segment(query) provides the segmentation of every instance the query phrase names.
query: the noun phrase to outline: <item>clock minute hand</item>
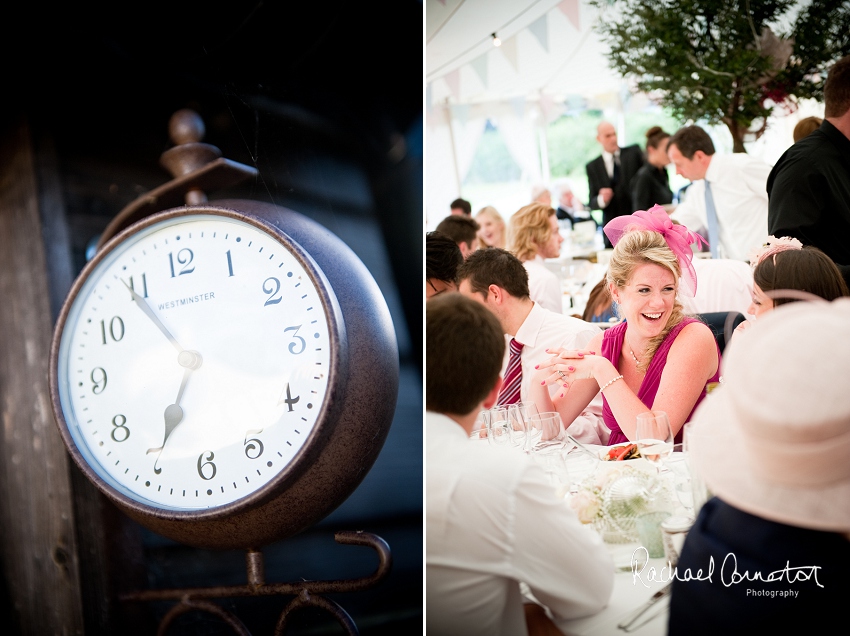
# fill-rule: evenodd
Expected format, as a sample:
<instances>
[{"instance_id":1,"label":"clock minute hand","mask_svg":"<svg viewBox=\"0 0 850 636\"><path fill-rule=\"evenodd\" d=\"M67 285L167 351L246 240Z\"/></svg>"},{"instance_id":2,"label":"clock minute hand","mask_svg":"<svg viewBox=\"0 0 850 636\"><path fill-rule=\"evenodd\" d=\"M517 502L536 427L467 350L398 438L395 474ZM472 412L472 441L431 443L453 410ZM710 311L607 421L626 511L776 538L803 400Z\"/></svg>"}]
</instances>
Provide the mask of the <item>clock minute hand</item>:
<instances>
[{"instance_id":1,"label":"clock minute hand","mask_svg":"<svg viewBox=\"0 0 850 636\"><path fill-rule=\"evenodd\" d=\"M154 323L160 330L165 335L179 352L185 351L156 315L141 295L135 292L133 288L125 282L121 280L131 294L133 300L136 304Z\"/></svg>"}]
</instances>

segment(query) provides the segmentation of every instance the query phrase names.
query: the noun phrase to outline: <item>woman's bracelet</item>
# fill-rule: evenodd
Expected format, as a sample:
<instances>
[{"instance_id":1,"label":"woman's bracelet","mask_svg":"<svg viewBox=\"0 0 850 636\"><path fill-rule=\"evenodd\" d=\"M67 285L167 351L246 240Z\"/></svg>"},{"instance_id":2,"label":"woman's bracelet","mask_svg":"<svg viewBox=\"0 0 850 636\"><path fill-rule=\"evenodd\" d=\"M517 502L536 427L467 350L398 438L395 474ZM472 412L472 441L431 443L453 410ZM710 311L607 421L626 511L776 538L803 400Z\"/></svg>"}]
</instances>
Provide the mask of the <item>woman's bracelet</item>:
<instances>
[{"instance_id":1,"label":"woman's bracelet","mask_svg":"<svg viewBox=\"0 0 850 636\"><path fill-rule=\"evenodd\" d=\"M604 390L615 382L621 379L623 379L623 375L618 375L610 380L600 388L600 392Z\"/></svg>"}]
</instances>

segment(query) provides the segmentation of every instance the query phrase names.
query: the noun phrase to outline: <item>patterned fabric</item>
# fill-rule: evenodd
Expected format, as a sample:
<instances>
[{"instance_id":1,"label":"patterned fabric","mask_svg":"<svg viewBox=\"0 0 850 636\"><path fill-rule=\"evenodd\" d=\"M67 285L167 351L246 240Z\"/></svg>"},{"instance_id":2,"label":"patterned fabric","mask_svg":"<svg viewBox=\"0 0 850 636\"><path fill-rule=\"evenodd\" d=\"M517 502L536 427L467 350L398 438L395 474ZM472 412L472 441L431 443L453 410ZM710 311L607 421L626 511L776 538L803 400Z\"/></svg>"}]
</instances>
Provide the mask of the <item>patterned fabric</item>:
<instances>
[{"instance_id":1,"label":"patterned fabric","mask_svg":"<svg viewBox=\"0 0 850 636\"><path fill-rule=\"evenodd\" d=\"M497 401L497 405L509 405L520 401L520 393L522 377L521 356L523 345L514 339L511 339L509 347L510 349L510 355L504 378L504 382Z\"/></svg>"}]
</instances>

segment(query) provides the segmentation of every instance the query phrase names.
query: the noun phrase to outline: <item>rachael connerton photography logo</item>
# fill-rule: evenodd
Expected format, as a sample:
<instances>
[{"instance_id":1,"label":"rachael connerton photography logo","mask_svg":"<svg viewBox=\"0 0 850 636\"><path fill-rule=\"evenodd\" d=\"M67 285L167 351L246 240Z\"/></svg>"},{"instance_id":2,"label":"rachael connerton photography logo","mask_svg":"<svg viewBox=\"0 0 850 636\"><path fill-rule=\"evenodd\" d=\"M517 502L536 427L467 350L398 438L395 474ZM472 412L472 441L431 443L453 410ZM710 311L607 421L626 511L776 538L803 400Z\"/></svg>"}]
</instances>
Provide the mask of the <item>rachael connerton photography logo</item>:
<instances>
[{"instance_id":1,"label":"rachael connerton photography logo","mask_svg":"<svg viewBox=\"0 0 850 636\"><path fill-rule=\"evenodd\" d=\"M739 570L736 555L731 552L727 553L718 571L713 555L709 557L705 570L698 568L695 572L688 568L681 572L669 562L659 570L654 566L648 566L649 559L647 549L641 545L633 551L631 562L633 584L640 583L649 588L651 583L666 583L675 579L682 582L693 581L706 581L713 583L716 577L725 587L758 581L766 583L777 583L785 581L789 584L812 581L820 588L824 588L817 576L821 566L811 565L792 567L788 560L783 568L766 573L759 571ZM794 590L761 590L747 587L747 596L796 598L800 591Z\"/></svg>"}]
</instances>

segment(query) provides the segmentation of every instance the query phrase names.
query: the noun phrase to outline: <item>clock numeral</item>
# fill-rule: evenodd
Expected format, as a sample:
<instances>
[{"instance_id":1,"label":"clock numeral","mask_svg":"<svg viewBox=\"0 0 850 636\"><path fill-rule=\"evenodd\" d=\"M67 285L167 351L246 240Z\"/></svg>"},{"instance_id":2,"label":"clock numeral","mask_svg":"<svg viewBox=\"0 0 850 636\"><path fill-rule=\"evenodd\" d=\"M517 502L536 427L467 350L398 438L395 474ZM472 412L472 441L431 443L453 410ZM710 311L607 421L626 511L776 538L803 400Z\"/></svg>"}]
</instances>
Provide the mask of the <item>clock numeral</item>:
<instances>
[{"instance_id":1,"label":"clock numeral","mask_svg":"<svg viewBox=\"0 0 850 636\"><path fill-rule=\"evenodd\" d=\"M269 299L263 304L266 306L281 303L282 297L273 298L280 291L280 281L274 277L270 277L265 280L262 288L263 292L269 295ZM266 283L269 283L271 280L273 287L271 286L267 289Z\"/></svg>"},{"instance_id":2,"label":"clock numeral","mask_svg":"<svg viewBox=\"0 0 850 636\"><path fill-rule=\"evenodd\" d=\"M252 438L248 439L247 435L262 433L262 429L258 430L254 430L246 432L246 438L243 442L246 457L250 459L257 459L264 453L264 447L262 441L257 438Z\"/></svg>"},{"instance_id":3,"label":"clock numeral","mask_svg":"<svg viewBox=\"0 0 850 636\"><path fill-rule=\"evenodd\" d=\"M100 367L97 367L91 371L90 377L94 387L92 389L93 394L98 395L102 393L105 389L107 384L107 375L104 369Z\"/></svg>"},{"instance_id":4,"label":"clock numeral","mask_svg":"<svg viewBox=\"0 0 850 636\"><path fill-rule=\"evenodd\" d=\"M130 437L130 430L126 425L127 418L121 414L117 414L112 420L113 429L111 433L111 438L117 442L124 442Z\"/></svg>"},{"instance_id":5,"label":"clock numeral","mask_svg":"<svg viewBox=\"0 0 850 636\"><path fill-rule=\"evenodd\" d=\"M297 335L298 329L300 329L301 325L290 327L284 328L284 332L293 331L295 332L292 337L300 342L300 348L296 351L297 346L298 348L298 343L294 342L290 343L288 347L290 353L296 355L300 354L305 350L306 346L306 342L304 338Z\"/></svg>"},{"instance_id":6,"label":"clock numeral","mask_svg":"<svg viewBox=\"0 0 850 636\"><path fill-rule=\"evenodd\" d=\"M288 412L292 412L294 410L292 406L300 400L300 396L293 397L291 396L290 385L288 382L285 390L286 398L278 401L278 404L282 403L286 403L288 407Z\"/></svg>"},{"instance_id":7,"label":"clock numeral","mask_svg":"<svg viewBox=\"0 0 850 636\"><path fill-rule=\"evenodd\" d=\"M203 452L199 457L197 463L197 471L200 477L205 480L211 480L215 477L217 470L215 465L212 461L214 458L214 452L210 451L206 459ZM211 468L211 473L209 476L205 475L205 470L207 471Z\"/></svg>"},{"instance_id":8,"label":"clock numeral","mask_svg":"<svg viewBox=\"0 0 850 636\"><path fill-rule=\"evenodd\" d=\"M143 298L147 298L148 294L146 282L146 275L144 272L141 276L142 286L142 291L141 295ZM133 276L129 276L129 286L134 292L135 290Z\"/></svg>"},{"instance_id":9,"label":"clock numeral","mask_svg":"<svg viewBox=\"0 0 850 636\"><path fill-rule=\"evenodd\" d=\"M107 335L109 335L114 342L121 341L125 333L125 329L123 321L119 316L115 316L110 320L108 330L107 329L105 320L101 320L102 344L107 345Z\"/></svg>"},{"instance_id":10,"label":"clock numeral","mask_svg":"<svg viewBox=\"0 0 850 636\"><path fill-rule=\"evenodd\" d=\"M227 250L226 252L229 275L229 277L230 277L234 276L232 264L231 254L230 250Z\"/></svg>"},{"instance_id":11,"label":"clock numeral","mask_svg":"<svg viewBox=\"0 0 850 636\"><path fill-rule=\"evenodd\" d=\"M178 251L176 259L177 263L183 266L181 270L175 275L175 267L174 263L175 259L172 252L168 253L169 258L171 275L172 279L178 275L182 275L192 273L195 268L190 266L193 260L193 251L187 247Z\"/></svg>"}]
</instances>

